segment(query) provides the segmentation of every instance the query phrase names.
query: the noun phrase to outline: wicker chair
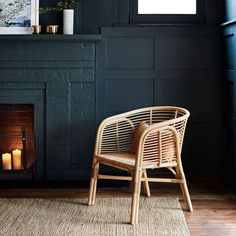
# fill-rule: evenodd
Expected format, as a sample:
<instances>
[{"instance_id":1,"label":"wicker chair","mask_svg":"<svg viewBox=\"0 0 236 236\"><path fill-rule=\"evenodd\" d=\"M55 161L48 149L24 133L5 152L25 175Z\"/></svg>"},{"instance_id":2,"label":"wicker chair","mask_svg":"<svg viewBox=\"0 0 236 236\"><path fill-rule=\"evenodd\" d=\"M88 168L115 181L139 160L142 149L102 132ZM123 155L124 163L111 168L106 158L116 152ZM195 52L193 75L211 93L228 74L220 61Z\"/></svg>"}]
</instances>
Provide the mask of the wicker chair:
<instances>
[{"instance_id":1,"label":"wicker chair","mask_svg":"<svg viewBox=\"0 0 236 236\"><path fill-rule=\"evenodd\" d=\"M143 182L146 195L150 196L149 182L179 183L182 191L185 202L189 211L193 210L189 194L183 169L181 161L181 152L187 120L190 114L186 109L168 106L153 107L135 110L106 118L100 125L97 134L93 161L88 204L94 206L97 186L97 179L126 180L133 182L132 202L131 211L131 224L136 224L138 220L138 214L141 182ZM105 175L99 174L99 163L127 171L132 175L130 176L121 176ZM147 169L154 169L157 168L166 168L172 172L174 176L173 178L151 178L147 177ZM149 125L142 133L138 142L138 146L136 154L129 153L132 143L132 138L138 128L143 120Z\"/></svg>"}]
</instances>

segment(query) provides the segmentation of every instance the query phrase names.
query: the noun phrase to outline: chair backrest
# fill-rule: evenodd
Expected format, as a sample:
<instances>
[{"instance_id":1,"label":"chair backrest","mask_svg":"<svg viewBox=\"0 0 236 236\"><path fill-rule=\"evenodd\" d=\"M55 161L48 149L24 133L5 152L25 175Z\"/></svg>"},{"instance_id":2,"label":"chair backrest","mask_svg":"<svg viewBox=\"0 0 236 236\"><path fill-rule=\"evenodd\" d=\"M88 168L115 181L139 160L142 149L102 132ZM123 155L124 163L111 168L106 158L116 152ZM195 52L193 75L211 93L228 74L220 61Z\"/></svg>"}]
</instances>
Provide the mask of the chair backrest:
<instances>
[{"instance_id":1,"label":"chair backrest","mask_svg":"<svg viewBox=\"0 0 236 236\"><path fill-rule=\"evenodd\" d=\"M96 142L97 146L95 150L95 154L114 153L116 153L129 152L132 140L132 138L134 127L131 121L121 114L119 115L113 116L106 119L102 122L99 128ZM96 153L96 149L97 151L99 153Z\"/></svg>"},{"instance_id":2,"label":"chair backrest","mask_svg":"<svg viewBox=\"0 0 236 236\"><path fill-rule=\"evenodd\" d=\"M117 115L108 118L104 120L101 124L100 130L102 134L102 138L99 150L100 153L124 152L128 152L130 149L130 145L132 141L132 137L133 131L143 121L151 125L159 123L162 126L171 126L175 128L178 134L179 138L179 146L181 152L185 130L187 120L190 114L187 110L179 107L167 106L158 106L156 107L151 107L139 109Z\"/></svg>"}]
</instances>

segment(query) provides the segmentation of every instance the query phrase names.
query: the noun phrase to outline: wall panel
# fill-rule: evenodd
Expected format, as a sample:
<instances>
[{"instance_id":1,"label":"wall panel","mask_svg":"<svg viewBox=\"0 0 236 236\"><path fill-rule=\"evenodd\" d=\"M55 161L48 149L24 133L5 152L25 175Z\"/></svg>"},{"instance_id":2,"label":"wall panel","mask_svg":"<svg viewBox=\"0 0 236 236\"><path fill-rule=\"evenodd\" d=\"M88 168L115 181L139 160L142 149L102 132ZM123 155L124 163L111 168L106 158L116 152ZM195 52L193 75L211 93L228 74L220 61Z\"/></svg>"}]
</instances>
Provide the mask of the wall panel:
<instances>
[{"instance_id":1,"label":"wall panel","mask_svg":"<svg viewBox=\"0 0 236 236\"><path fill-rule=\"evenodd\" d=\"M177 37L173 35L172 37L170 36L166 37L165 48L165 53L163 56L164 59L163 64L165 67L165 69L180 70L200 69L204 70L211 69L212 63L212 43L210 38L198 36L199 37L188 36L182 37Z\"/></svg>"},{"instance_id":2,"label":"wall panel","mask_svg":"<svg viewBox=\"0 0 236 236\"><path fill-rule=\"evenodd\" d=\"M107 39L106 54L106 61L107 69L118 69L123 70L127 69L128 70L132 69L141 70L152 70L154 65L154 41L153 37L111 37Z\"/></svg>"},{"instance_id":3,"label":"wall panel","mask_svg":"<svg viewBox=\"0 0 236 236\"><path fill-rule=\"evenodd\" d=\"M150 80L142 80L124 79L121 80L106 80L105 90L106 98L106 111L108 114L112 113L116 113L121 111L125 111L139 107L153 106L154 96L154 81L149 79Z\"/></svg>"},{"instance_id":4,"label":"wall panel","mask_svg":"<svg viewBox=\"0 0 236 236\"><path fill-rule=\"evenodd\" d=\"M160 104L173 104L184 107L188 109L193 113L211 113L213 109L213 103L214 99L213 94L213 89L212 85L215 81L204 79L200 79L202 78L192 80L190 79L180 79L182 78L176 79L162 79L159 83L158 92L159 100Z\"/></svg>"}]
</instances>

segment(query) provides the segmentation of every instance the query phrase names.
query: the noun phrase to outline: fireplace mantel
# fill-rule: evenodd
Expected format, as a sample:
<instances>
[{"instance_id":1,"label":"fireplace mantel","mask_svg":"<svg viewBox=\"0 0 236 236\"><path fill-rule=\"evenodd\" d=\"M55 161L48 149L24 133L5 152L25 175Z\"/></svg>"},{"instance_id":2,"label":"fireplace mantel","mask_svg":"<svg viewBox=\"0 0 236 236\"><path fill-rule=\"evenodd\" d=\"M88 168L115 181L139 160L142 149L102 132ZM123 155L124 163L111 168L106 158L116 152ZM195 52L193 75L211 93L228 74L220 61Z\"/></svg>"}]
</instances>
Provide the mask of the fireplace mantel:
<instances>
[{"instance_id":1,"label":"fireplace mantel","mask_svg":"<svg viewBox=\"0 0 236 236\"><path fill-rule=\"evenodd\" d=\"M34 41L72 41L91 42L100 41L101 39L101 35L89 34L79 34L71 35L53 34L38 34L40 35L31 34L29 35L0 35L0 41L4 40L11 41L18 41L18 40L23 41L27 40Z\"/></svg>"},{"instance_id":2,"label":"fireplace mantel","mask_svg":"<svg viewBox=\"0 0 236 236\"><path fill-rule=\"evenodd\" d=\"M35 112L34 122L36 149L36 180L87 180L90 174L90 171L96 126L96 79L97 67L96 56L99 45L101 39L101 35L40 35L0 35L0 104L33 104Z\"/></svg>"}]
</instances>

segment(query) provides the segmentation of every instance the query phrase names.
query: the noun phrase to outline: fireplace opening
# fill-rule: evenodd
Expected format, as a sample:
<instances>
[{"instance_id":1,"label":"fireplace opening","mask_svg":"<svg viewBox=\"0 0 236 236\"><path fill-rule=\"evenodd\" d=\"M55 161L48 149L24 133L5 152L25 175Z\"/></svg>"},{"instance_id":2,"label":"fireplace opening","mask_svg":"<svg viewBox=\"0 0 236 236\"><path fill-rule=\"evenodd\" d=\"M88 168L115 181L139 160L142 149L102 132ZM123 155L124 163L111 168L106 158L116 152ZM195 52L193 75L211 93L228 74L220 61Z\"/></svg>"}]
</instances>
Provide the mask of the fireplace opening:
<instances>
[{"instance_id":1,"label":"fireplace opening","mask_svg":"<svg viewBox=\"0 0 236 236\"><path fill-rule=\"evenodd\" d=\"M0 166L0 179L29 179L33 178L35 170L35 149L34 126L34 104L0 104L0 153L1 157Z\"/></svg>"}]
</instances>

